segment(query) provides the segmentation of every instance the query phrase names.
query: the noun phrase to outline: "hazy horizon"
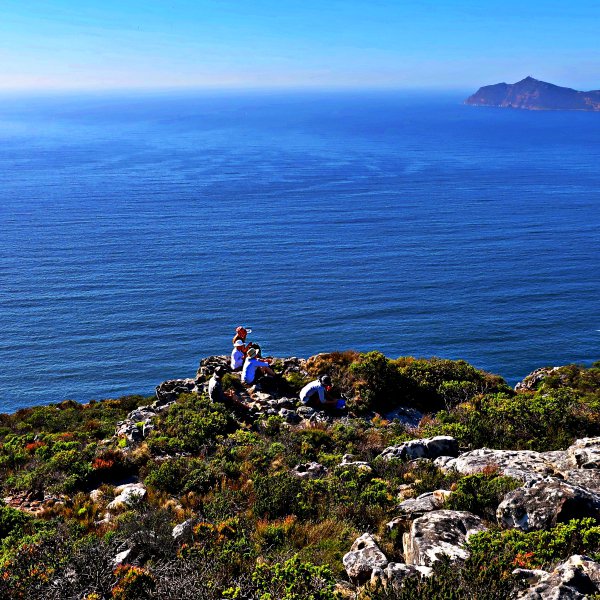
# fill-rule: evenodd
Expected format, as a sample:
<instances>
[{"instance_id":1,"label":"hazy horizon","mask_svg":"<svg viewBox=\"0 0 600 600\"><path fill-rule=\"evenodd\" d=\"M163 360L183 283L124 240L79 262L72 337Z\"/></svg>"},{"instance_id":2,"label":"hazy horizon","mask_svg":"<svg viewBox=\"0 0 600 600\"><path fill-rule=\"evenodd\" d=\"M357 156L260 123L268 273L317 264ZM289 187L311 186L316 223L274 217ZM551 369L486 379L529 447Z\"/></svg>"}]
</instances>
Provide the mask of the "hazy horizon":
<instances>
[{"instance_id":1,"label":"hazy horizon","mask_svg":"<svg viewBox=\"0 0 600 600\"><path fill-rule=\"evenodd\" d=\"M417 4L387 1L333 0L325 5L314 0L281 4L268 0L245 1L177 0L170 2L131 0L125 4L110 0L90 0L83 5L69 0L56 0L52 2L4 0L0 32L0 92L257 89L347 89L468 90L503 81L512 83L528 76L585 91L600 88L600 51L597 42L600 7L590 0L571 5L547 0L525 4L512 0L486 2L484 6L474 0L459 0L447 5L426 0Z\"/></svg>"}]
</instances>

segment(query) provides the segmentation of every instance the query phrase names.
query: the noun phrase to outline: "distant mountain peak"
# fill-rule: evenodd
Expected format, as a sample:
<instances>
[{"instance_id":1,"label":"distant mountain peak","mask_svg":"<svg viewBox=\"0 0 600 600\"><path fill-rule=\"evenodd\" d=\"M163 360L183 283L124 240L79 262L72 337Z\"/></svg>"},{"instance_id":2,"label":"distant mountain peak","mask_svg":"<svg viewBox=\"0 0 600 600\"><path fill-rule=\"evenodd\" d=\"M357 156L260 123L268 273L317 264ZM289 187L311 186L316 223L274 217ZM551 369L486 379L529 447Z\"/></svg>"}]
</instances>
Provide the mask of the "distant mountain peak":
<instances>
[{"instance_id":1,"label":"distant mountain peak","mask_svg":"<svg viewBox=\"0 0 600 600\"><path fill-rule=\"evenodd\" d=\"M600 91L583 92L538 80L528 75L523 79L513 84L502 83L482 87L464 102L469 105L514 108L533 110L571 110L600 111Z\"/></svg>"}]
</instances>

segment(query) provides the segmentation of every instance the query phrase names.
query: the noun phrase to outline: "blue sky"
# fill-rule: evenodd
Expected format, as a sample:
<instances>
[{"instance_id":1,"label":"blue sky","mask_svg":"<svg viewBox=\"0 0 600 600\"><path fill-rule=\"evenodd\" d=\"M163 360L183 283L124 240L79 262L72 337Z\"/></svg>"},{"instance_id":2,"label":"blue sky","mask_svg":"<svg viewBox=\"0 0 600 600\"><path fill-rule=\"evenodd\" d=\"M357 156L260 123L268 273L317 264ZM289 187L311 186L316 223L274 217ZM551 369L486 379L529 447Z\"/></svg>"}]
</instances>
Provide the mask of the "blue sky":
<instances>
[{"instance_id":1,"label":"blue sky","mask_svg":"<svg viewBox=\"0 0 600 600\"><path fill-rule=\"evenodd\" d=\"M580 89L600 89L600 1L472 0L447 1L359 0L161 0L0 0L0 89L78 89L212 87L367 87L468 89L501 81L513 82L528 75Z\"/></svg>"}]
</instances>

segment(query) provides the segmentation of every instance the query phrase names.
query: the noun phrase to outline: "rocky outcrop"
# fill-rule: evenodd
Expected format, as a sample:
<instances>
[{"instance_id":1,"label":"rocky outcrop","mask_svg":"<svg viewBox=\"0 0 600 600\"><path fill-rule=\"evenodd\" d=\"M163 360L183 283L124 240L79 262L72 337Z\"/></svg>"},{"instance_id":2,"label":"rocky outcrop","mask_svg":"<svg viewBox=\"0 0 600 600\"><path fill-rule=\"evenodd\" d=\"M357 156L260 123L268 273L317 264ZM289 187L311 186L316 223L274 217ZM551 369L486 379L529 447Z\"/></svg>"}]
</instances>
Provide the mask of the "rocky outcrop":
<instances>
[{"instance_id":1,"label":"rocky outcrop","mask_svg":"<svg viewBox=\"0 0 600 600\"><path fill-rule=\"evenodd\" d=\"M524 482L529 482L550 475L554 475L554 467L542 453L531 451L498 450L483 448L464 453L456 458L443 457L435 461L436 465L445 471L454 470L462 474L467 475L479 473L485 470L497 470L499 474L513 477Z\"/></svg>"},{"instance_id":2,"label":"rocky outcrop","mask_svg":"<svg viewBox=\"0 0 600 600\"><path fill-rule=\"evenodd\" d=\"M163 404L175 401L182 393L194 393L199 391L195 380L190 378L186 379L177 379L165 381L156 387L156 394L158 404Z\"/></svg>"},{"instance_id":3,"label":"rocky outcrop","mask_svg":"<svg viewBox=\"0 0 600 600\"><path fill-rule=\"evenodd\" d=\"M535 571L530 572L533 586L518 595L518 600L583 600L600 592L600 564L585 556L573 555L565 562L559 565L550 573ZM524 576L523 570L519 570L513 574L520 577Z\"/></svg>"},{"instance_id":4,"label":"rocky outcrop","mask_svg":"<svg viewBox=\"0 0 600 600\"><path fill-rule=\"evenodd\" d=\"M386 460L396 459L407 460L412 460L420 458L434 459L443 456L457 457L458 453L458 445L457 440L449 436L435 436L437 437L411 440L395 446L388 447L377 457Z\"/></svg>"},{"instance_id":5,"label":"rocky outcrop","mask_svg":"<svg viewBox=\"0 0 600 600\"><path fill-rule=\"evenodd\" d=\"M388 563L388 559L380 549L375 540L370 534L366 533L355 540L350 550L343 558L343 564L351 581L357 584L362 584L370 579L373 569L386 567Z\"/></svg>"},{"instance_id":6,"label":"rocky outcrop","mask_svg":"<svg viewBox=\"0 0 600 600\"><path fill-rule=\"evenodd\" d=\"M540 385L549 375L557 371L562 367L543 367L535 370L515 385L515 391L519 392L530 391L536 391Z\"/></svg>"},{"instance_id":7,"label":"rocky outcrop","mask_svg":"<svg viewBox=\"0 0 600 600\"><path fill-rule=\"evenodd\" d=\"M403 538L405 562L410 565L431 566L444 556L452 560L467 559L468 553L464 547L465 543L472 534L487 530L480 518L468 512L463 511L439 510L427 514L417 519L413 522L409 533L404 534Z\"/></svg>"},{"instance_id":8,"label":"rocky outcrop","mask_svg":"<svg viewBox=\"0 0 600 600\"><path fill-rule=\"evenodd\" d=\"M591 517L596 518L600 517L600 495L596 494L585 489L554 478L548 478L509 492L500 504L497 510L498 521L506 527L528 531L549 528L560 522L565 522L575 518Z\"/></svg>"}]
</instances>

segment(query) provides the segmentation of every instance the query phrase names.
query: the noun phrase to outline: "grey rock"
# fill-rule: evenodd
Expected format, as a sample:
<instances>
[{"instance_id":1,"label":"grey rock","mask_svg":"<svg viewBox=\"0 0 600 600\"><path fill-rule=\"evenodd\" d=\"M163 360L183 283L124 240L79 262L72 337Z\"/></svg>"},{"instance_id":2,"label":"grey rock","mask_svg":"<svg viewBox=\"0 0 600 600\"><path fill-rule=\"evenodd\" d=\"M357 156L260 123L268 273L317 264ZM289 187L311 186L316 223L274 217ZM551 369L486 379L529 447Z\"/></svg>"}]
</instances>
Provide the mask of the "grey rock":
<instances>
[{"instance_id":1,"label":"grey rock","mask_svg":"<svg viewBox=\"0 0 600 600\"><path fill-rule=\"evenodd\" d=\"M342 462L338 466L338 468L353 468L360 469L366 472L371 472L372 468L367 461L359 461L355 460L353 454L345 454L342 459Z\"/></svg>"},{"instance_id":2,"label":"grey rock","mask_svg":"<svg viewBox=\"0 0 600 600\"><path fill-rule=\"evenodd\" d=\"M150 433L154 430L155 426L151 423L145 423L142 429L142 436L144 439L148 437Z\"/></svg>"},{"instance_id":3,"label":"grey rock","mask_svg":"<svg viewBox=\"0 0 600 600\"><path fill-rule=\"evenodd\" d=\"M101 489L95 489L90 491L89 496L91 501L95 503L99 502L103 499L104 495Z\"/></svg>"},{"instance_id":4,"label":"grey rock","mask_svg":"<svg viewBox=\"0 0 600 600\"><path fill-rule=\"evenodd\" d=\"M451 561L467 559L468 554L464 544L472 534L487 530L480 518L468 512L462 511L440 510L425 514L413 521L410 532L403 535L405 562L414 565L431 566L443 556L448 557Z\"/></svg>"},{"instance_id":5,"label":"grey rock","mask_svg":"<svg viewBox=\"0 0 600 600\"><path fill-rule=\"evenodd\" d=\"M226 355L219 355L217 356L210 356L201 360L196 374L196 381L207 381L212 375L215 369L220 366L229 370L230 364L230 356Z\"/></svg>"},{"instance_id":6,"label":"grey rock","mask_svg":"<svg viewBox=\"0 0 600 600\"><path fill-rule=\"evenodd\" d=\"M581 487L593 492L600 494L600 469L574 469L565 471L561 472L561 474L564 478L565 481L572 485Z\"/></svg>"},{"instance_id":7,"label":"grey rock","mask_svg":"<svg viewBox=\"0 0 600 600\"><path fill-rule=\"evenodd\" d=\"M549 478L524 486L507 493L497 510L497 517L499 522L506 527L527 531L549 528L560 522L565 522L573 518L600 517L600 495L580 487L555 478Z\"/></svg>"},{"instance_id":8,"label":"grey rock","mask_svg":"<svg viewBox=\"0 0 600 600\"><path fill-rule=\"evenodd\" d=\"M407 578L416 577L422 578L431 576L433 571L430 567L422 566L409 565L402 563L397 563L391 562L384 568L375 567L372 571L370 583L372 587L376 588L380 586L389 591L399 591L403 583Z\"/></svg>"},{"instance_id":9,"label":"grey rock","mask_svg":"<svg viewBox=\"0 0 600 600\"><path fill-rule=\"evenodd\" d=\"M543 381L551 374L559 370L562 367L544 367L535 370L515 385L515 390L518 392L529 391L533 391L537 390Z\"/></svg>"},{"instance_id":10,"label":"grey rock","mask_svg":"<svg viewBox=\"0 0 600 600\"><path fill-rule=\"evenodd\" d=\"M391 531L403 523L414 520L430 512L440 510L442 507L447 497L451 492L444 490L438 490L422 494L416 498L412 498L405 500L399 504L395 510L398 515L391 521L387 525L387 529Z\"/></svg>"},{"instance_id":11,"label":"grey rock","mask_svg":"<svg viewBox=\"0 0 600 600\"><path fill-rule=\"evenodd\" d=\"M414 408L408 407L399 407L394 410L385 414L384 418L389 421L398 421L407 427L412 429L417 428L424 414Z\"/></svg>"},{"instance_id":12,"label":"grey rock","mask_svg":"<svg viewBox=\"0 0 600 600\"><path fill-rule=\"evenodd\" d=\"M576 440L576 442L568 448L567 452L574 466L584 469L600 469L600 437L596 437L592 438L584 438Z\"/></svg>"},{"instance_id":13,"label":"grey rock","mask_svg":"<svg viewBox=\"0 0 600 600\"><path fill-rule=\"evenodd\" d=\"M300 406L296 411L298 415L307 420L311 418L315 415L317 411L311 407L305 406Z\"/></svg>"},{"instance_id":14,"label":"grey rock","mask_svg":"<svg viewBox=\"0 0 600 600\"><path fill-rule=\"evenodd\" d=\"M550 573L542 573L538 580L528 589L524 591L518 596L518 600L583 600L600 592L600 564L585 556L573 555L566 561L558 566Z\"/></svg>"},{"instance_id":15,"label":"grey rock","mask_svg":"<svg viewBox=\"0 0 600 600\"><path fill-rule=\"evenodd\" d=\"M175 526L172 531L172 536L175 541L179 543L191 542L193 535L193 529L194 519L189 519Z\"/></svg>"},{"instance_id":16,"label":"grey rock","mask_svg":"<svg viewBox=\"0 0 600 600\"><path fill-rule=\"evenodd\" d=\"M534 481L554 473L553 466L542 453L524 450L520 451L504 450L498 450L482 448L462 454L456 458L448 460L445 456L433 463L444 471L454 470L462 474L467 475L479 473L485 469L497 469L499 474L513 477L524 482Z\"/></svg>"},{"instance_id":17,"label":"grey rock","mask_svg":"<svg viewBox=\"0 0 600 600\"><path fill-rule=\"evenodd\" d=\"M379 457L385 460L396 459L409 460L421 458L432 459L442 456L458 456L458 445L457 440L449 436L435 436L437 437L411 440L396 446L391 446L387 448L381 453Z\"/></svg>"},{"instance_id":18,"label":"grey rock","mask_svg":"<svg viewBox=\"0 0 600 600\"><path fill-rule=\"evenodd\" d=\"M120 565L126 562L128 558L132 555L132 550L133 549L129 548L120 552L115 556L113 560L113 564L115 567Z\"/></svg>"},{"instance_id":19,"label":"grey rock","mask_svg":"<svg viewBox=\"0 0 600 600\"><path fill-rule=\"evenodd\" d=\"M197 391L196 383L194 379L189 378L187 379L178 379L165 381L156 387L156 398L159 403L163 403L175 401L182 393L192 393Z\"/></svg>"},{"instance_id":20,"label":"grey rock","mask_svg":"<svg viewBox=\"0 0 600 600\"><path fill-rule=\"evenodd\" d=\"M145 499L147 495L147 491L143 484L139 483L133 484L125 484L114 489L117 495L107 506L107 510L112 511L120 510L128 507L137 501Z\"/></svg>"},{"instance_id":21,"label":"grey rock","mask_svg":"<svg viewBox=\"0 0 600 600\"><path fill-rule=\"evenodd\" d=\"M272 408L278 410L283 408L290 409L294 409L296 405L293 399L288 398L284 397L282 398L278 398L269 400L267 404Z\"/></svg>"},{"instance_id":22,"label":"grey rock","mask_svg":"<svg viewBox=\"0 0 600 600\"><path fill-rule=\"evenodd\" d=\"M281 408L278 414L287 422L293 424L297 424L302 420L300 416L295 411L284 408Z\"/></svg>"},{"instance_id":23,"label":"grey rock","mask_svg":"<svg viewBox=\"0 0 600 600\"><path fill-rule=\"evenodd\" d=\"M366 533L355 540L349 552L345 554L342 560L347 573L350 579L353 583L361 584L369 580L373 569L386 567L389 561L378 546L374 538L370 534Z\"/></svg>"},{"instance_id":24,"label":"grey rock","mask_svg":"<svg viewBox=\"0 0 600 600\"><path fill-rule=\"evenodd\" d=\"M297 465L291 472L291 474L300 479L313 479L320 478L326 476L328 472L327 468L320 464L316 462L310 462Z\"/></svg>"}]
</instances>

